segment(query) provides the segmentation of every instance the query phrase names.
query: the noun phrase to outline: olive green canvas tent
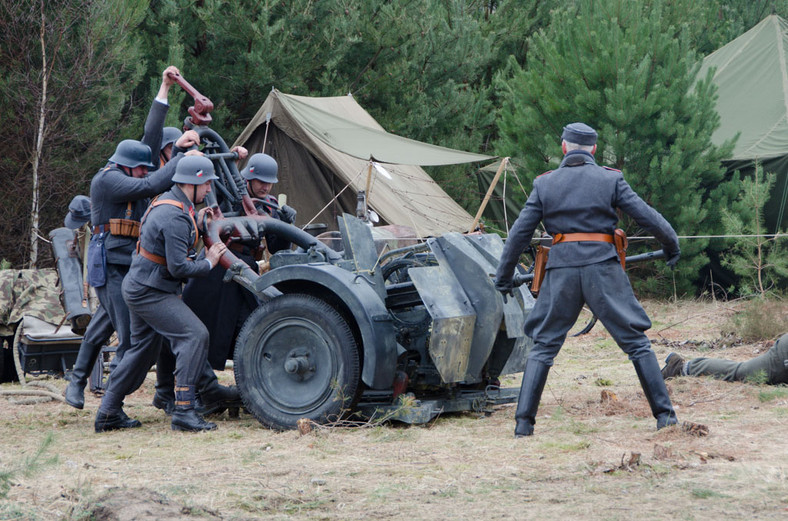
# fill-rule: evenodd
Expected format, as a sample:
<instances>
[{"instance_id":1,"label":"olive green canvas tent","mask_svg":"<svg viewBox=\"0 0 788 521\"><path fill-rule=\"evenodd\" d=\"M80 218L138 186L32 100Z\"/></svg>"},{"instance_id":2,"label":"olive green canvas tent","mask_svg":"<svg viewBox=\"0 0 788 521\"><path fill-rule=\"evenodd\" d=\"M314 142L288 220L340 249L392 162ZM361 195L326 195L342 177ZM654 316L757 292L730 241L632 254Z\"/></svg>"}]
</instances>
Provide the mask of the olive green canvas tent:
<instances>
[{"instance_id":1,"label":"olive green canvas tent","mask_svg":"<svg viewBox=\"0 0 788 521\"><path fill-rule=\"evenodd\" d=\"M732 157L724 163L729 171L753 172L756 161L761 162L765 171L776 174L776 182L765 210L766 225L770 232L788 229L788 215L786 208L788 193L788 21L772 14L745 33L705 58L698 78L703 78L709 69L715 68L713 80L718 88L717 109L721 119L720 126L712 136L712 141L719 145L739 134Z\"/></svg>"},{"instance_id":2,"label":"olive green canvas tent","mask_svg":"<svg viewBox=\"0 0 788 521\"><path fill-rule=\"evenodd\" d=\"M455 164L490 160L490 156L469 153L423 143L387 133L351 96L329 97L307 97L285 94L273 89L255 116L234 143L248 148L250 154L264 151L276 159L279 166L279 182L273 189L274 194L287 194L287 203L298 210L297 225L302 226L311 221L325 223L331 229L336 229L336 217L344 212L356 214L358 190L369 190L368 205L381 217L382 223L412 226L419 237L433 236L452 231L468 231L474 218L445 193L420 166Z\"/></svg>"}]
</instances>

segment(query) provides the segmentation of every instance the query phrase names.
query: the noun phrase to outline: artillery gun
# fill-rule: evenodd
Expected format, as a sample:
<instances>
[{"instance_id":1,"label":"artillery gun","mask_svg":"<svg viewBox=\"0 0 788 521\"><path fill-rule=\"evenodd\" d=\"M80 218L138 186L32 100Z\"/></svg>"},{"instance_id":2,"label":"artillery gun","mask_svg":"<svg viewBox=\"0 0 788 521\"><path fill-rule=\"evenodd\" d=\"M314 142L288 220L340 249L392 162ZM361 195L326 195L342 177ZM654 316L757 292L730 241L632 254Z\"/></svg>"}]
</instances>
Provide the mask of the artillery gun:
<instances>
[{"instance_id":1,"label":"artillery gun","mask_svg":"<svg viewBox=\"0 0 788 521\"><path fill-rule=\"evenodd\" d=\"M449 233L420 244L378 254L369 225L347 213L338 219L342 248L338 252L297 227L266 217L233 217L207 222L206 246L218 241L247 240L271 232L290 239L298 249L271 255L269 271L259 276L229 251L221 260L229 278L253 292L262 303L246 321L237 339L234 358L235 379L246 407L261 423L276 429L294 428L301 417L324 424L354 411L367 418L382 416L411 423L425 423L441 412L483 409L491 404L515 401L515 389L500 389L499 376L522 371L531 341L523 335L523 321L535 302L529 291L518 288L514 297L503 301L492 280L503 245L498 235Z\"/></svg>"}]
</instances>

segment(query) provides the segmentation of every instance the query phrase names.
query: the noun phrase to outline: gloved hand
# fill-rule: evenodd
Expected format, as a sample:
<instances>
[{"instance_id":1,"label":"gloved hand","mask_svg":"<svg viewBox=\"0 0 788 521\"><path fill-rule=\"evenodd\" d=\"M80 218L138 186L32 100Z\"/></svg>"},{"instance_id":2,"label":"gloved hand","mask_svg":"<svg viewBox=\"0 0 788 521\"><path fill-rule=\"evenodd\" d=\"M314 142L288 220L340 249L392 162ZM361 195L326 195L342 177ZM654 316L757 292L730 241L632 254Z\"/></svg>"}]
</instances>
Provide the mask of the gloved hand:
<instances>
[{"instance_id":1,"label":"gloved hand","mask_svg":"<svg viewBox=\"0 0 788 521\"><path fill-rule=\"evenodd\" d=\"M280 220L289 224L293 224L296 219L297 211L292 207L288 205L283 205L279 210Z\"/></svg>"},{"instance_id":2,"label":"gloved hand","mask_svg":"<svg viewBox=\"0 0 788 521\"><path fill-rule=\"evenodd\" d=\"M680 249L674 250L676 251L671 251L665 250L666 264L671 270L675 270L675 268L679 260L680 256Z\"/></svg>"},{"instance_id":3,"label":"gloved hand","mask_svg":"<svg viewBox=\"0 0 788 521\"><path fill-rule=\"evenodd\" d=\"M507 296L512 297L514 296L513 289L513 283L511 277L507 278L496 279L495 284L495 289L502 294L504 303L508 302L507 301Z\"/></svg>"}]
</instances>

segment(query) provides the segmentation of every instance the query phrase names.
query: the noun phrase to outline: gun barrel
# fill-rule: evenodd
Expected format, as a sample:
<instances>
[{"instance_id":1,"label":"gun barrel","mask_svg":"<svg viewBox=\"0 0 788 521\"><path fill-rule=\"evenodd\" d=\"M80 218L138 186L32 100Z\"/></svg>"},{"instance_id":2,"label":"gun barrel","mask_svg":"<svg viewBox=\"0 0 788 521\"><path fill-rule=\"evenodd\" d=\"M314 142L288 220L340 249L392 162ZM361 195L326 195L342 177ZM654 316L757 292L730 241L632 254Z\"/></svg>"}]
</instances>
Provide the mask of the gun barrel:
<instances>
[{"instance_id":1,"label":"gun barrel","mask_svg":"<svg viewBox=\"0 0 788 521\"><path fill-rule=\"evenodd\" d=\"M663 250L658 250L650 252L632 256L626 256L626 263L628 264L638 262L650 261L653 260L662 259L666 257Z\"/></svg>"},{"instance_id":2,"label":"gun barrel","mask_svg":"<svg viewBox=\"0 0 788 521\"><path fill-rule=\"evenodd\" d=\"M513 279L513 286L516 287L522 286L525 283L533 280L534 274L532 273L526 273L524 274L519 272L514 274Z\"/></svg>"}]
</instances>

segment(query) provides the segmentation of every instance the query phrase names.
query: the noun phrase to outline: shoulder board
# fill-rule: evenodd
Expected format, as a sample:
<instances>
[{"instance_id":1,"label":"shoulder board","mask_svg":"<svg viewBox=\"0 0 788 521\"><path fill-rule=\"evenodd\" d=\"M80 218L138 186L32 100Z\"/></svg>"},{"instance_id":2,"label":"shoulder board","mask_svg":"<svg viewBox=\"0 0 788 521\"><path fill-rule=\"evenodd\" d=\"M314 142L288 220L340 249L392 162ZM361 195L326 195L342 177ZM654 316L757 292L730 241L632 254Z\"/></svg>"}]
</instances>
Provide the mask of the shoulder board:
<instances>
[{"instance_id":1,"label":"shoulder board","mask_svg":"<svg viewBox=\"0 0 788 521\"><path fill-rule=\"evenodd\" d=\"M611 171L622 173L622 171L611 167L605 166L602 167L605 169Z\"/></svg>"},{"instance_id":2,"label":"shoulder board","mask_svg":"<svg viewBox=\"0 0 788 521\"><path fill-rule=\"evenodd\" d=\"M554 170L550 170L548 171L547 171L543 173L536 177L540 177L548 174L552 172Z\"/></svg>"},{"instance_id":3,"label":"shoulder board","mask_svg":"<svg viewBox=\"0 0 788 521\"><path fill-rule=\"evenodd\" d=\"M101 170L103 172L108 170L113 167L110 166L112 165L109 165L105 167Z\"/></svg>"}]
</instances>

